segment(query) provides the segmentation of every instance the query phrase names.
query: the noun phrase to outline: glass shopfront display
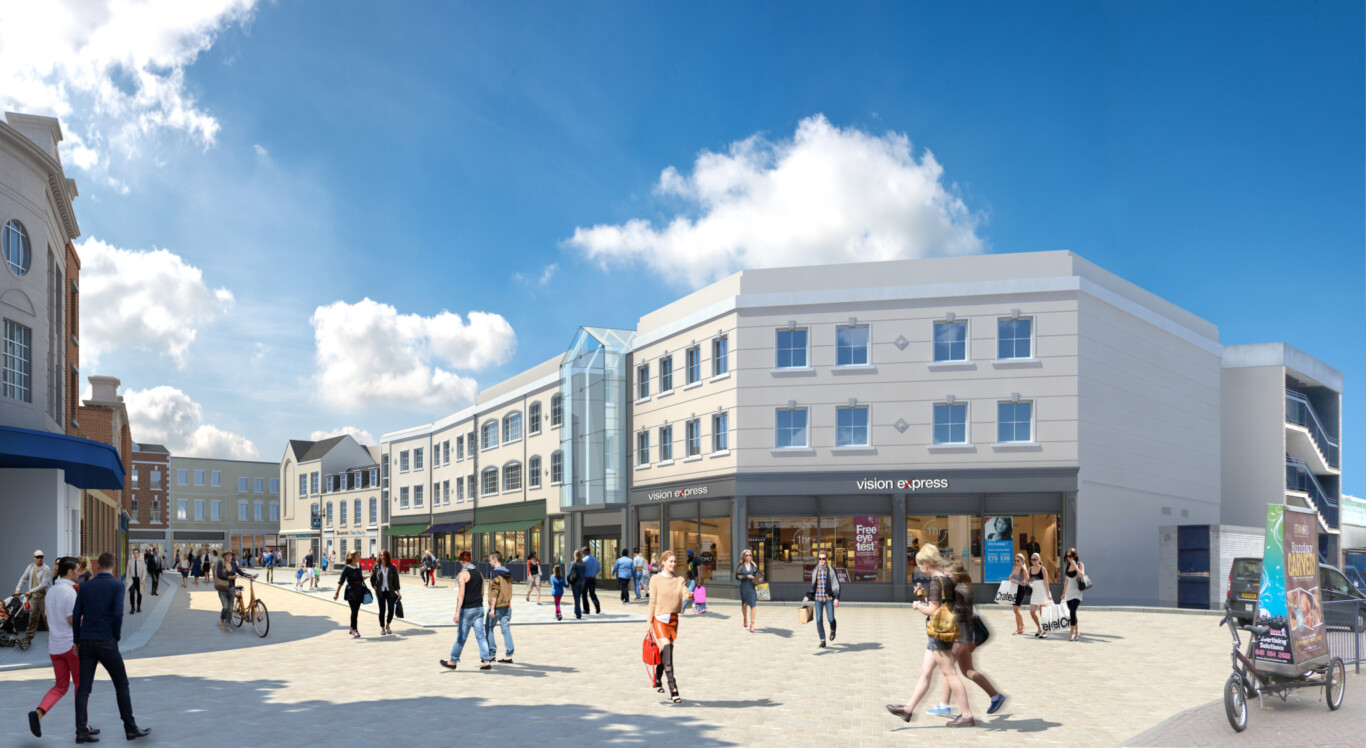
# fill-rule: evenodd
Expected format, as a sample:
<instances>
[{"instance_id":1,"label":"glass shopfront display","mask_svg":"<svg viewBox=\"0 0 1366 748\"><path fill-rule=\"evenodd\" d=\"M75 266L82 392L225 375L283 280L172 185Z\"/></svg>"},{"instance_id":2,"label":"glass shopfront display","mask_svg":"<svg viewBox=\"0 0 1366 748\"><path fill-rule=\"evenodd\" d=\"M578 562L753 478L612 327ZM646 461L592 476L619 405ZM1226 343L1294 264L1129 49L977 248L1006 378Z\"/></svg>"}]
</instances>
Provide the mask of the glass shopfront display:
<instances>
[{"instance_id":1,"label":"glass shopfront display","mask_svg":"<svg viewBox=\"0 0 1366 748\"><path fill-rule=\"evenodd\" d=\"M660 524L658 519L638 522L638 539L640 552L643 558L648 562L660 554L663 550L660 529Z\"/></svg>"},{"instance_id":2,"label":"glass shopfront display","mask_svg":"<svg viewBox=\"0 0 1366 748\"><path fill-rule=\"evenodd\" d=\"M439 559L457 559L462 551L474 552L473 543L474 537L466 532L456 533L437 533L432 550Z\"/></svg>"},{"instance_id":3,"label":"glass shopfront display","mask_svg":"<svg viewBox=\"0 0 1366 748\"><path fill-rule=\"evenodd\" d=\"M708 501L704 502L688 502L669 505L669 545L662 550L672 550L678 555L680 564L686 562L686 550L692 550L697 564L699 578L703 581L733 582L735 560L732 551L730 507L730 501ZM641 522L642 528L648 523Z\"/></svg>"},{"instance_id":4,"label":"glass shopfront display","mask_svg":"<svg viewBox=\"0 0 1366 748\"><path fill-rule=\"evenodd\" d=\"M749 519L748 540L766 580L770 582L807 582L804 569L815 566L817 545L819 540L819 519L815 517L767 517Z\"/></svg>"},{"instance_id":5,"label":"glass shopfront display","mask_svg":"<svg viewBox=\"0 0 1366 748\"><path fill-rule=\"evenodd\" d=\"M832 566L838 570L840 582L892 582L892 524L889 516L824 516L820 517L763 517L749 519L749 543L767 579L771 582L807 582L816 565L818 551L826 551Z\"/></svg>"},{"instance_id":6,"label":"glass shopfront display","mask_svg":"<svg viewBox=\"0 0 1366 748\"><path fill-rule=\"evenodd\" d=\"M565 565L565 518L552 518L551 521L551 563ZM568 574L568 568L566 564L565 573Z\"/></svg>"},{"instance_id":7,"label":"glass shopfront display","mask_svg":"<svg viewBox=\"0 0 1366 748\"><path fill-rule=\"evenodd\" d=\"M1059 544L1060 523L1058 514L990 516L985 540L983 536L982 517L975 515L912 516L907 518L907 579L912 580L923 575L916 571L915 556L924 544L936 544L944 558L962 560L967 567L971 578L976 583L999 581L1006 576L1014 562L1013 554L1022 552L1027 556L1036 550L1051 574L1055 574L1060 553ZM997 557L1006 555L1000 546L1008 543L1013 550L1008 561ZM987 551L992 551L991 562L987 563ZM1002 564L1006 564L1005 573L1001 574Z\"/></svg>"}]
</instances>

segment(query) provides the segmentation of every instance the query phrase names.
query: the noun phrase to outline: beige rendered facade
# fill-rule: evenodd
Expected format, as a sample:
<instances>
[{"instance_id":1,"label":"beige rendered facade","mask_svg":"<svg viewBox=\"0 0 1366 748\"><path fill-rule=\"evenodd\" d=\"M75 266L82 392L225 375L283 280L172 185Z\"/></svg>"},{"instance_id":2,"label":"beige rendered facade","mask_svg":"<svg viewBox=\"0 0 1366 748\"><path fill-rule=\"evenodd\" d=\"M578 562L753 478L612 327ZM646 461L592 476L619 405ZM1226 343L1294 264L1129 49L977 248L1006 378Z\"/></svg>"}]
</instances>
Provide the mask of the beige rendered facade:
<instances>
[{"instance_id":1,"label":"beige rendered facade","mask_svg":"<svg viewBox=\"0 0 1366 748\"><path fill-rule=\"evenodd\" d=\"M280 500L278 465L266 462L172 456L169 462L168 492L170 545L173 551L207 548L211 550L260 553L279 544Z\"/></svg>"}]
</instances>

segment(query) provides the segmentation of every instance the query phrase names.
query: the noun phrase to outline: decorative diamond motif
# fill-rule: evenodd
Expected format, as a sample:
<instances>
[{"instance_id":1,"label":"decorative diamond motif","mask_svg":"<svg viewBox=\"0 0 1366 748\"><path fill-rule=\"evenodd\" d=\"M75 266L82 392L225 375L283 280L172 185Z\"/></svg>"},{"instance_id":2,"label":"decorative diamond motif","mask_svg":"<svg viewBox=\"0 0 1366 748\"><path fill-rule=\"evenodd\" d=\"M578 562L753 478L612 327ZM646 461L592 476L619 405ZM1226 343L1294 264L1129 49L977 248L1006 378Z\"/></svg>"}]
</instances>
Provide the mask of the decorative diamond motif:
<instances>
[{"instance_id":1,"label":"decorative diamond motif","mask_svg":"<svg viewBox=\"0 0 1366 748\"><path fill-rule=\"evenodd\" d=\"M898 336L894 343L900 350L904 350L907 346L910 341L903 336Z\"/></svg>"},{"instance_id":2,"label":"decorative diamond motif","mask_svg":"<svg viewBox=\"0 0 1366 748\"><path fill-rule=\"evenodd\" d=\"M898 419L894 426L900 433L904 433L906 431L910 424L903 419Z\"/></svg>"}]
</instances>

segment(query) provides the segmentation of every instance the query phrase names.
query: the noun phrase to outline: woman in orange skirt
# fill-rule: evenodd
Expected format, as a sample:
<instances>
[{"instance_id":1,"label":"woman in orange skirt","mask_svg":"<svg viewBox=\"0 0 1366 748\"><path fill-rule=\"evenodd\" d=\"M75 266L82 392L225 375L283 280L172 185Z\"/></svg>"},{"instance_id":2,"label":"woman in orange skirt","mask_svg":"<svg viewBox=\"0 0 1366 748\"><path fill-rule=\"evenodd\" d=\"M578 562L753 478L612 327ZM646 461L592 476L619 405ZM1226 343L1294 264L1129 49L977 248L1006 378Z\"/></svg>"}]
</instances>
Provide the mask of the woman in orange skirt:
<instances>
[{"instance_id":1,"label":"woman in orange skirt","mask_svg":"<svg viewBox=\"0 0 1366 748\"><path fill-rule=\"evenodd\" d=\"M672 702L682 703L675 680L673 657L673 644L677 637L678 624L685 602L693 597L683 578L674 574L678 559L673 551L665 551L661 558L661 572L651 577L649 587L649 621L660 652L661 663L656 666L655 682L660 684L657 689L660 694L664 692L661 677L666 675Z\"/></svg>"}]
</instances>

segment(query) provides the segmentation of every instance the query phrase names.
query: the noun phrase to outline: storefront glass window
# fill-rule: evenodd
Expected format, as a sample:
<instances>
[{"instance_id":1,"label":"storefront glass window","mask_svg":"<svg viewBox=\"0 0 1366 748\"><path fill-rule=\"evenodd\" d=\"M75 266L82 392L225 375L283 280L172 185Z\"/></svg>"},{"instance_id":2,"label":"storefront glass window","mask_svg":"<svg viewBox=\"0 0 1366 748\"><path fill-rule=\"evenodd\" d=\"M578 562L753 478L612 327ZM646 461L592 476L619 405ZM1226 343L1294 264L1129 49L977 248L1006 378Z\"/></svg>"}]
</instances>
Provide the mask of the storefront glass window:
<instances>
[{"instance_id":1,"label":"storefront glass window","mask_svg":"<svg viewBox=\"0 0 1366 748\"><path fill-rule=\"evenodd\" d=\"M778 518L750 518L748 532L749 544L767 580L771 582L805 582L804 567L815 563L815 554L819 533L819 526L817 517L782 517Z\"/></svg>"},{"instance_id":2,"label":"storefront glass window","mask_svg":"<svg viewBox=\"0 0 1366 748\"><path fill-rule=\"evenodd\" d=\"M699 544L696 549L700 556L700 574L703 581L712 580L724 582L733 580L734 563L731 551L731 521L729 517L722 518L705 518L700 520Z\"/></svg>"},{"instance_id":3,"label":"storefront glass window","mask_svg":"<svg viewBox=\"0 0 1366 748\"><path fill-rule=\"evenodd\" d=\"M975 515L917 516L907 518L907 569L908 581L923 575L915 569L915 555L926 543L938 545L942 558L962 560L968 569L970 577L974 582L981 582L983 577L981 526L981 518Z\"/></svg>"},{"instance_id":4,"label":"storefront glass window","mask_svg":"<svg viewBox=\"0 0 1366 748\"><path fill-rule=\"evenodd\" d=\"M886 516L833 517L833 547L830 560L834 568L847 570L849 581L892 582L892 554L891 518ZM831 518L823 518L821 543L827 547Z\"/></svg>"},{"instance_id":5,"label":"storefront glass window","mask_svg":"<svg viewBox=\"0 0 1366 748\"><path fill-rule=\"evenodd\" d=\"M638 537L642 557L648 562L663 551L661 543L660 530L660 523L656 520L639 522L638 529Z\"/></svg>"},{"instance_id":6,"label":"storefront glass window","mask_svg":"<svg viewBox=\"0 0 1366 748\"><path fill-rule=\"evenodd\" d=\"M565 564L565 520L561 518L551 520L551 561L555 564ZM564 570L567 575L568 571L567 566Z\"/></svg>"}]
</instances>

